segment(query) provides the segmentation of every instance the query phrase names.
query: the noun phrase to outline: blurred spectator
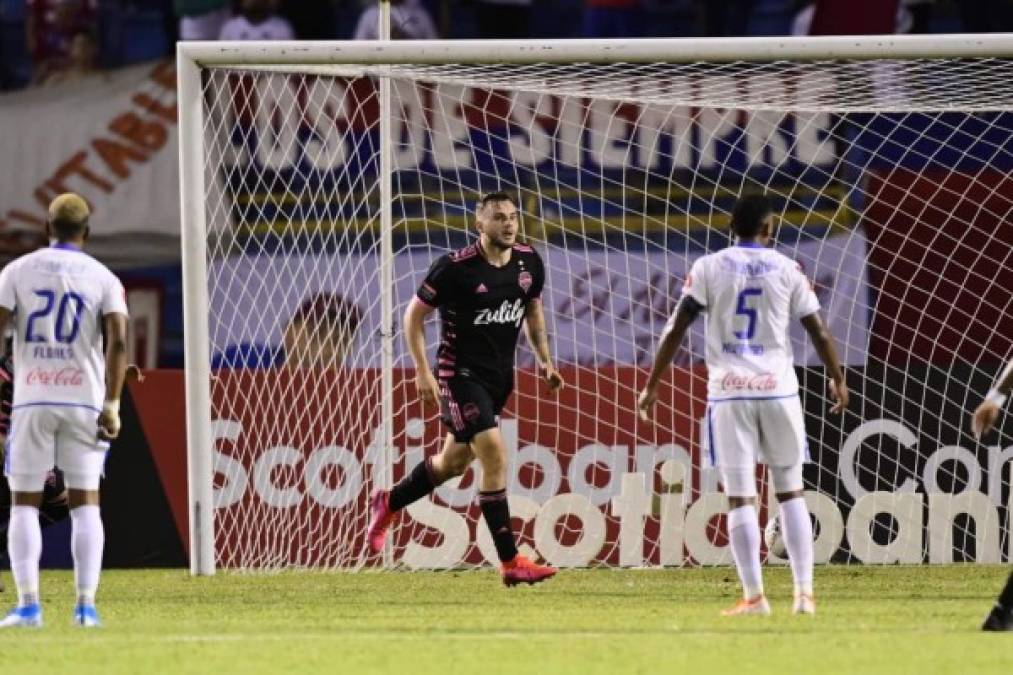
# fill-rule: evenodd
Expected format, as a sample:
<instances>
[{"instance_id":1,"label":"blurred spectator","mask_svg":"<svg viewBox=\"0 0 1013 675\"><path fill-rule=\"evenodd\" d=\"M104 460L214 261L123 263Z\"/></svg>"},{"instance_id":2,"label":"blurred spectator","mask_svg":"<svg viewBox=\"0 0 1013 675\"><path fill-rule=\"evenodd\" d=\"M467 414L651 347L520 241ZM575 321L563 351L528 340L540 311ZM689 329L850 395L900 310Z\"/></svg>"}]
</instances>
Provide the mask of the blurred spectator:
<instances>
[{"instance_id":1,"label":"blurred spectator","mask_svg":"<svg viewBox=\"0 0 1013 675\"><path fill-rule=\"evenodd\" d=\"M636 37L642 35L641 8L641 0L585 0L583 23L585 37L610 38Z\"/></svg>"},{"instance_id":2,"label":"blurred spectator","mask_svg":"<svg viewBox=\"0 0 1013 675\"><path fill-rule=\"evenodd\" d=\"M905 32L921 34L930 32L930 24L932 17L932 7L934 0L902 0L901 9L906 15L900 21L897 32Z\"/></svg>"},{"instance_id":3,"label":"blurred spectator","mask_svg":"<svg viewBox=\"0 0 1013 675\"><path fill-rule=\"evenodd\" d=\"M317 368L341 367L353 346L356 333L362 320L362 312L358 306L336 293L320 292L306 298L290 319L283 333L283 357L286 367Z\"/></svg>"},{"instance_id":4,"label":"blurred spectator","mask_svg":"<svg viewBox=\"0 0 1013 675\"><path fill-rule=\"evenodd\" d=\"M212 369L254 369L280 367L291 369L305 368L316 369L342 367L350 355L364 314L359 306L337 293L321 291L307 295L282 329L282 344L246 343L232 344L213 356Z\"/></svg>"},{"instance_id":5,"label":"blurred spectator","mask_svg":"<svg viewBox=\"0 0 1013 675\"><path fill-rule=\"evenodd\" d=\"M419 0L391 0L391 39L411 39L416 40L435 39L439 37L433 19ZM378 9L375 4L366 7L360 15L353 37L356 40L373 40L378 39Z\"/></svg>"},{"instance_id":6,"label":"blurred spectator","mask_svg":"<svg viewBox=\"0 0 1013 675\"><path fill-rule=\"evenodd\" d=\"M69 56L65 67L50 72L42 83L46 85L58 84L71 81L85 77L98 71L96 64L97 46L92 35L83 31L76 34L71 38Z\"/></svg>"},{"instance_id":7,"label":"blurred spectator","mask_svg":"<svg viewBox=\"0 0 1013 675\"><path fill-rule=\"evenodd\" d=\"M224 25L232 16L229 0L174 0L175 13L179 18L179 40L217 40Z\"/></svg>"},{"instance_id":8,"label":"blurred spectator","mask_svg":"<svg viewBox=\"0 0 1013 675\"><path fill-rule=\"evenodd\" d=\"M796 18L793 32L797 34L820 35L861 35L888 34L896 32L899 8L899 0L817 0L808 7L804 8ZM808 31L804 19L807 10L811 11L811 19L808 23Z\"/></svg>"},{"instance_id":9,"label":"blurred spectator","mask_svg":"<svg viewBox=\"0 0 1013 675\"><path fill-rule=\"evenodd\" d=\"M95 45L97 0L27 0L26 32L27 48L33 60L33 80L37 83L45 82L55 73L73 67L72 47L76 36L84 35L91 45ZM94 49L92 49L92 60L94 60Z\"/></svg>"},{"instance_id":10,"label":"blurred spectator","mask_svg":"<svg viewBox=\"0 0 1013 675\"><path fill-rule=\"evenodd\" d=\"M476 0L476 15L479 37L483 39L520 39L529 37L530 33L529 24L532 4L532 0Z\"/></svg>"},{"instance_id":11,"label":"blurred spectator","mask_svg":"<svg viewBox=\"0 0 1013 675\"><path fill-rule=\"evenodd\" d=\"M218 39L234 41L259 40L292 40L296 38L291 25L287 20L277 14L277 0L241 0L239 14L228 20L223 26Z\"/></svg>"}]
</instances>

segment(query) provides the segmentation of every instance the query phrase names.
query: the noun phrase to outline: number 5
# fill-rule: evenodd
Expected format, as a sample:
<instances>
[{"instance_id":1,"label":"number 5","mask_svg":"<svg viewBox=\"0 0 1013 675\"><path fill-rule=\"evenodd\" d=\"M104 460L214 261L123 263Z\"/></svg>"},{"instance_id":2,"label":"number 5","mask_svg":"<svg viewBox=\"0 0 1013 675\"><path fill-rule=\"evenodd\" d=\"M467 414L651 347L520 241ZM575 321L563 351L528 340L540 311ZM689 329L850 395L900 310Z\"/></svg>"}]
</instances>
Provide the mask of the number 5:
<instances>
[{"instance_id":1,"label":"number 5","mask_svg":"<svg viewBox=\"0 0 1013 675\"><path fill-rule=\"evenodd\" d=\"M737 303L736 315L743 315L747 317L747 326L745 331L734 331L734 336L740 340L749 340L753 338L756 330L757 316L757 310L747 304L749 297L762 295L762 289L758 288L746 288L739 292Z\"/></svg>"}]
</instances>

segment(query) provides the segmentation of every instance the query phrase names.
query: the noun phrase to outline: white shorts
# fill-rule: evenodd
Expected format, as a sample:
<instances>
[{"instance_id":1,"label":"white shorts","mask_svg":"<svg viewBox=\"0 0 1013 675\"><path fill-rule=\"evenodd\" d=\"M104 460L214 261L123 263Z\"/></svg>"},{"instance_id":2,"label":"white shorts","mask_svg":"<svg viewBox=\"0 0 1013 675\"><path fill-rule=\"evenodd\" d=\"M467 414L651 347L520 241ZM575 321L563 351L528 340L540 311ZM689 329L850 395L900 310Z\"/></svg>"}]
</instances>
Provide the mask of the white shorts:
<instances>
[{"instance_id":1,"label":"white shorts","mask_svg":"<svg viewBox=\"0 0 1013 675\"><path fill-rule=\"evenodd\" d=\"M37 405L13 409L10 430L6 443L5 470L11 490L19 492L41 492L48 473L55 467L63 471L66 485L70 488L82 490L97 490L103 474L109 443L97 440L97 426L98 410L83 406L47 406Z\"/></svg>"},{"instance_id":2,"label":"white shorts","mask_svg":"<svg viewBox=\"0 0 1013 675\"><path fill-rule=\"evenodd\" d=\"M799 399L797 395L776 399L744 399L708 403L708 451L711 463L722 471L727 495L750 498L756 494L755 465L761 462L777 469L774 474L777 492L788 492L802 489L801 472L802 463L809 460L803 413Z\"/></svg>"}]
</instances>

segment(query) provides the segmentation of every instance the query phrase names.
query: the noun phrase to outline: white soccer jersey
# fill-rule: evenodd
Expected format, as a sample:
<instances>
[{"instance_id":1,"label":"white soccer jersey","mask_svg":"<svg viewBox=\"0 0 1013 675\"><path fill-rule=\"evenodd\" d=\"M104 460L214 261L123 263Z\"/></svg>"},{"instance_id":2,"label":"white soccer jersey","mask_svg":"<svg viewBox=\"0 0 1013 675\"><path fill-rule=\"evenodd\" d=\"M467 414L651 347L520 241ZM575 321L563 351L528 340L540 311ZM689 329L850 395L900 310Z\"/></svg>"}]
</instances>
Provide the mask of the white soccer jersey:
<instances>
[{"instance_id":1,"label":"white soccer jersey","mask_svg":"<svg viewBox=\"0 0 1013 675\"><path fill-rule=\"evenodd\" d=\"M6 266L0 274L0 305L14 311L16 324L14 343L15 382L13 410L41 405L80 406L100 411L105 395L105 366L102 335L103 316L114 313L127 315L124 287L113 273L96 260L75 247L58 244L23 256Z\"/></svg>"},{"instance_id":2,"label":"white soccer jersey","mask_svg":"<svg viewBox=\"0 0 1013 675\"><path fill-rule=\"evenodd\" d=\"M703 306L706 316L706 361L708 368L708 397L711 401L784 397L798 394L798 382L793 366L793 351L789 334L789 323L819 311L819 303L808 280L797 263L770 248L745 243L699 258L692 267L683 291Z\"/></svg>"}]
</instances>

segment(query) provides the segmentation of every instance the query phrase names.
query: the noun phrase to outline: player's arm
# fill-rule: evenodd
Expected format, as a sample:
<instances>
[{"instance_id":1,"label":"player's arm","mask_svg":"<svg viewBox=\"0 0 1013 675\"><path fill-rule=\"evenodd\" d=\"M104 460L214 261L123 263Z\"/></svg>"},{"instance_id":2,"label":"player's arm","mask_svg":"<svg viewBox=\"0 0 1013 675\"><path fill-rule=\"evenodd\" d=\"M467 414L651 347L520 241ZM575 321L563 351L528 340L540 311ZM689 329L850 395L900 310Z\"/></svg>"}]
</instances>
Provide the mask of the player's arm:
<instances>
[{"instance_id":1,"label":"player's arm","mask_svg":"<svg viewBox=\"0 0 1013 675\"><path fill-rule=\"evenodd\" d=\"M416 369L416 385L419 395L424 405L431 406L438 405L437 392L437 383L427 359L425 345L424 324L426 317L436 309L417 298L413 297L407 308L403 319L405 336L410 354Z\"/></svg>"},{"instance_id":2,"label":"player's arm","mask_svg":"<svg viewBox=\"0 0 1013 675\"><path fill-rule=\"evenodd\" d=\"M122 391L126 379L127 367L127 316L119 313L111 313L104 316L106 343L105 361L106 365L106 395L98 421L98 430L99 438L106 440L116 439L120 430L119 408Z\"/></svg>"},{"instance_id":3,"label":"player's arm","mask_svg":"<svg viewBox=\"0 0 1013 675\"><path fill-rule=\"evenodd\" d=\"M674 313L667 323L662 333L657 352L646 384L638 397L638 409L642 419L647 419L657 397L657 388L664 374L670 366L688 330L704 308L692 295L683 295L676 308Z\"/></svg>"},{"instance_id":4,"label":"player's arm","mask_svg":"<svg viewBox=\"0 0 1013 675\"><path fill-rule=\"evenodd\" d=\"M563 379L556 369L552 362L543 308L540 300L534 300L528 304L525 313L525 334L529 344L536 357L541 375L550 391L557 391L565 385Z\"/></svg>"},{"instance_id":5,"label":"player's arm","mask_svg":"<svg viewBox=\"0 0 1013 675\"><path fill-rule=\"evenodd\" d=\"M843 370L840 363L833 337L817 311L801 318L801 323L805 328L828 374L828 386L831 398L834 403L830 410L834 413L842 413L848 405L849 395Z\"/></svg>"},{"instance_id":6,"label":"player's arm","mask_svg":"<svg viewBox=\"0 0 1013 675\"><path fill-rule=\"evenodd\" d=\"M972 418L972 430L976 438L979 438L993 428L998 418L1001 408L1005 403L1010 393L1013 389L1013 361L1010 361L996 382L987 394L985 398L975 411Z\"/></svg>"}]
</instances>

